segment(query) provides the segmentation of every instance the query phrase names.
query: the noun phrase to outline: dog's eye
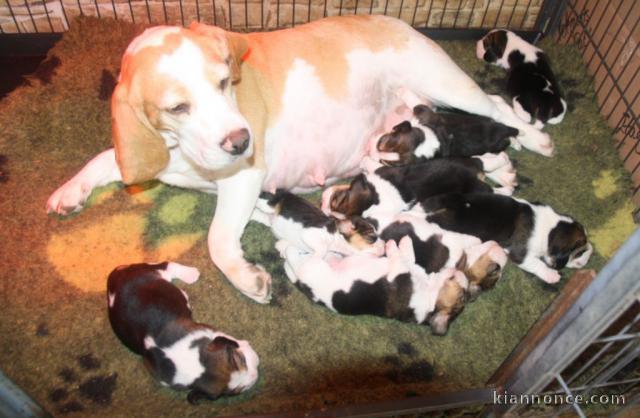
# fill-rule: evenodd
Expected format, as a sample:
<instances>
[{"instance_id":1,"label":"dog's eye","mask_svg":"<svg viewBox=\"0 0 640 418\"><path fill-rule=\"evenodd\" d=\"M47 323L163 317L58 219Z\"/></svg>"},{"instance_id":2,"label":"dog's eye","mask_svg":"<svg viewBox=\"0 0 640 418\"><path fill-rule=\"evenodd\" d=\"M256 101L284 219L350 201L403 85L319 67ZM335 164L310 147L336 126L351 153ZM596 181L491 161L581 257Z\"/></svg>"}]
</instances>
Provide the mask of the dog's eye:
<instances>
[{"instance_id":1,"label":"dog's eye","mask_svg":"<svg viewBox=\"0 0 640 418\"><path fill-rule=\"evenodd\" d=\"M228 77L220 81L219 86L220 90L225 90L227 87L229 83L229 79Z\"/></svg>"},{"instance_id":2,"label":"dog's eye","mask_svg":"<svg viewBox=\"0 0 640 418\"><path fill-rule=\"evenodd\" d=\"M170 113L174 115L177 115L189 113L190 109L190 105L186 102L182 102L166 110Z\"/></svg>"}]
</instances>

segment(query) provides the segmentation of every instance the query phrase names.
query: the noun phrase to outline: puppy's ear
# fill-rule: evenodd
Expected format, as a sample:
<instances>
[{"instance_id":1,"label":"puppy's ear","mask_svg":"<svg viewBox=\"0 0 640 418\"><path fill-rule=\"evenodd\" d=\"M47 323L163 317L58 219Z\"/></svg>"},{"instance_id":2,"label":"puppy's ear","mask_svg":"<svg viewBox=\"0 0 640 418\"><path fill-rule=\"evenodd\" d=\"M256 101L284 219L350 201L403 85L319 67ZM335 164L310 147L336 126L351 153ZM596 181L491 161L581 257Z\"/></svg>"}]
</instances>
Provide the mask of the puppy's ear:
<instances>
[{"instance_id":1,"label":"puppy's ear","mask_svg":"<svg viewBox=\"0 0 640 418\"><path fill-rule=\"evenodd\" d=\"M467 269L467 255L464 251L461 256L457 262L455 267L457 270L464 271Z\"/></svg>"},{"instance_id":2,"label":"puppy's ear","mask_svg":"<svg viewBox=\"0 0 640 418\"><path fill-rule=\"evenodd\" d=\"M392 128L394 132L405 133L411 132L412 126L410 122L406 120L396 125Z\"/></svg>"},{"instance_id":3,"label":"puppy's ear","mask_svg":"<svg viewBox=\"0 0 640 418\"><path fill-rule=\"evenodd\" d=\"M434 113L431 108L425 105L418 105L413 108L413 112L414 116L418 119L421 124L426 125L430 123Z\"/></svg>"},{"instance_id":4,"label":"puppy's ear","mask_svg":"<svg viewBox=\"0 0 640 418\"><path fill-rule=\"evenodd\" d=\"M112 126L112 134L117 163L125 184L132 184L139 183L153 179L162 170L166 167L169 161L169 152L163 140L155 129L151 125L144 111L142 102L133 99L129 93L131 88L136 88L131 84L136 80L127 80L119 83L114 92L111 102ZM136 103L131 103L132 99Z\"/></svg>"},{"instance_id":5,"label":"puppy's ear","mask_svg":"<svg viewBox=\"0 0 640 418\"><path fill-rule=\"evenodd\" d=\"M504 54L508 40L508 36L506 31L502 30L497 30L492 32L485 36L483 40L483 44L485 49L485 54L483 58L486 62L493 63L502 58Z\"/></svg>"}]
</instances>

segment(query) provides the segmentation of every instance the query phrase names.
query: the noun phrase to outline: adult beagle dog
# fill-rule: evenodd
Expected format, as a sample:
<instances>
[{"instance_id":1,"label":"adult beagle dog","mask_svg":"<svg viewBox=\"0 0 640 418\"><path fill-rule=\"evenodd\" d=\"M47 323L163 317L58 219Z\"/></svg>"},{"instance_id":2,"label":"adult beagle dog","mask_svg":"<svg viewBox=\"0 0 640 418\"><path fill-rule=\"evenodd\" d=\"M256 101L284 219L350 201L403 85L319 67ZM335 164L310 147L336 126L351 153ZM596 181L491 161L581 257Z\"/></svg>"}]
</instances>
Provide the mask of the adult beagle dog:
<instances>
[{"instance_id":1,"label":"adult beagle dog","mask_svg":"<svg viewBox=\"0 0 640 418\"><path fill-rule=\"evenodd\" d=\"M280 31L240 34L194 22L189 28L161 26L149 29L132 41L123 56L120 76L112 98L113 149L102 152L49 198L47 211L65 214L80 210L93 188L117 181L131 184L156 179L169 184L218 194L218 203L207 239L212 260L241 292L262 304L270 301L271 277L263 268L245 261L239 240L250 218L261 190L274 191L279 187L297 192L311 190L335 180L356 174L370 140L384 132L383 124L404 103L398 91L409 92L422 102L457 108L467 112L487 116L519 130L518 141L524 146L549 157L554 151L550 137L520 120L509 106L501 106L489 97L433 42L399 20L382 16L333 17Z\"/></svg>"}]
</instances>

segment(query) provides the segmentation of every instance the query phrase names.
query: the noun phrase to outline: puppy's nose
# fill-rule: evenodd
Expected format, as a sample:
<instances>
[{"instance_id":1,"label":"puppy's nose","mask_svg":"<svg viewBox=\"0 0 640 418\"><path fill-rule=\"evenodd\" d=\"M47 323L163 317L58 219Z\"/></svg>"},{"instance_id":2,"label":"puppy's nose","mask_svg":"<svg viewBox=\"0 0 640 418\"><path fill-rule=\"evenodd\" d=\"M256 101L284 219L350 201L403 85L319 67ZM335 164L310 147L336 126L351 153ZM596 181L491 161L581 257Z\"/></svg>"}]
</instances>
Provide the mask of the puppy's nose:
<instances>
[{"instance_id":1,"label":"puppy's nose","mask_svg":"<svg viewBox=\"0 0 640 418\"><path fill-rule=\"evenodd\" d=\"M222 141L221 146L223 149L233 155L237 155L241 154L248 148L250 141L250 135L247 129L243 128L232 132Z\"/></svg>"}]
</instances>

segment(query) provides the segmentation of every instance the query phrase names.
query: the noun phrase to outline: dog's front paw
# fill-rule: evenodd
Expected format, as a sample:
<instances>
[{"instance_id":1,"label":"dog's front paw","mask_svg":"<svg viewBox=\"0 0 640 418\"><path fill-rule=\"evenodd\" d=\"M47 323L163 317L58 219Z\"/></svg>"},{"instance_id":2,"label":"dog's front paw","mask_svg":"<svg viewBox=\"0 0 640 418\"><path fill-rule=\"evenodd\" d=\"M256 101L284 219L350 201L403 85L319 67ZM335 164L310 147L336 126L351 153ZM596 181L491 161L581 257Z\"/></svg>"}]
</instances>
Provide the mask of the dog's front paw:
<instances>
[{"instance_id":1,"label":"dog's front paw","mask_svg":"<svg viewBox=\"0 0 640 418\"><path fill-rule=\"evenodd\" d=\"M47 213L56 213L62 215L67 215L81 210L84 204L91 193L92 189L91 185L85 183L77 180L72 179L56 190L48 199L46 207Z\"/></svg>"},{"instance_id":2,"label":"dog's front paw","mask_svg":"<svg viewBox=\"0 0 640 418\"><path fill-rule=\"evenodd\" d=\"M229 278L237 289L241 291L245 295L258 303L265 304L270 302L272 291L272 279L270 274L264 270L263 266L247 264L240 268L239 268L234 272L234 276Z\"/></svg>"}]
</instances>

